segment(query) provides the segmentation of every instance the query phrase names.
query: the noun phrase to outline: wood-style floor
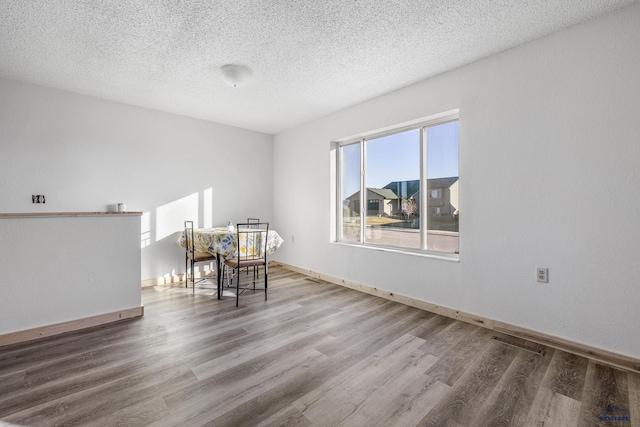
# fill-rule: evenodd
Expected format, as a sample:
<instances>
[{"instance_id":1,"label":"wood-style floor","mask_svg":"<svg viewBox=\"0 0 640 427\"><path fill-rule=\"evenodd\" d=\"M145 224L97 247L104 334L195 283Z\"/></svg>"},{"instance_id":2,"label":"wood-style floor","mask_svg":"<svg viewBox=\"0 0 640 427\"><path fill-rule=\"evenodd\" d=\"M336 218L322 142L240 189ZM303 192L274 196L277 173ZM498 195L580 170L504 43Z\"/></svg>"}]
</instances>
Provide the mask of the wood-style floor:
<instances>
[{"instance_id":1,"label":"wood-style floor","mask_svg":"<svg viewBox=\"0 0 640 427\"><path fill-rule=\"evenodd\" d=\"M518 344L544 351L544 356L494 340L491 331L294 273L280 268L271 268L269 300L265 302L262 292L242 294L238 309L232 296L217 301L212 285L196 288L196 294L178 285L143 289L145 317L31 343L0 348L0 425L17 426L81 425L86 426L419 426L640 426L640 375L618 370L560 351L515 339ZM621 421L601 421L601 417L616 417Z\"/></svg>"}]
</instances>

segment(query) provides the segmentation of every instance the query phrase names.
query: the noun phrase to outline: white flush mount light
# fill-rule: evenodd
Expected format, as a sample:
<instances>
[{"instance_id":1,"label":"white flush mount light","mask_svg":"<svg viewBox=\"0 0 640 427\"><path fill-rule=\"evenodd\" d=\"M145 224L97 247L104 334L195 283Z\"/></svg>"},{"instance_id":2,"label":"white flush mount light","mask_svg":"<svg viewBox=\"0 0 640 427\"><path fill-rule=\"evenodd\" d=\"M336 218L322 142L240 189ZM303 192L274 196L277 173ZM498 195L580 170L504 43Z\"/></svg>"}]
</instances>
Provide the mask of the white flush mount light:
<instances>
[{"instance_id":1,"label":"white flush mount light","mask_svg":"<svg viewBox=\"0 0 640 427\"><path fill-rule=\"evenodd\" d=\"M223 66L222 66L220 70L223 81L230 86L235 88L240 87L248 83L252 76L251 71L246 67L240 65L234 64L228 64Z\"/></svg>"}]
</instances>

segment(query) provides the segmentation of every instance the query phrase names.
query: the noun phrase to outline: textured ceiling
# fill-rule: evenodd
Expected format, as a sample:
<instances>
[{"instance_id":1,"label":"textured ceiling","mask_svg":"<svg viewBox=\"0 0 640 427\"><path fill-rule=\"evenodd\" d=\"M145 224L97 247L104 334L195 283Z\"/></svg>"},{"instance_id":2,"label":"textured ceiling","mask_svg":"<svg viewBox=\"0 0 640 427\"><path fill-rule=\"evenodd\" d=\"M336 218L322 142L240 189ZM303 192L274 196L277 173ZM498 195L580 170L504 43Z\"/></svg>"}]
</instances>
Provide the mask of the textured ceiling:
<instances>
[{"instance_id":1,"label":"textured ceiling","mask_svg":"<svg viewBox=\"0 0 640 427\"><path fill-rule=\"evenodd\" d=\"M630 4L630 0L239 0L0 0L0 76L264 132L274 133L427 78ZM226 63L243 64L252 70L254 77L245 87L233 89L220 80L219 68Z\"/></svg>"}]
</instances>

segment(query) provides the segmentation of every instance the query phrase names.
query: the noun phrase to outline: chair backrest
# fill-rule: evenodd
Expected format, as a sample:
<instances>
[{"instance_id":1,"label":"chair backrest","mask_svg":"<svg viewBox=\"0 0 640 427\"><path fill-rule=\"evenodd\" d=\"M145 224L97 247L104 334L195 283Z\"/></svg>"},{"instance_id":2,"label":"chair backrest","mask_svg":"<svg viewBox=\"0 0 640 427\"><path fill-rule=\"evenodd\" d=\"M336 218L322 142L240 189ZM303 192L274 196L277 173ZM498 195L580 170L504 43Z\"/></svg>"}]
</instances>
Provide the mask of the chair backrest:
<instances>
[{"instance_id":1,"label":"chair backrest","mask_svg":"<svg viewBox=\"0 0 640 427\"><path fill-rule=\"evenodd\" d=\"M249 227L256 228L258 227L255 225L260 223L260 219L258 218L247 218L247 223L250 224Z\"/></svg>"},{"instance_id":2,"label":"chair backrest","mask_svg":"<svg viewBox=\"0 0 640 427\"><path fill-rule=\"evenodd\" d=\"M193 221L184 221L184 225L185 229L184 228L185 247L187 255L194 254L194 240L193 225Z\"/></svg>"},{"instance_id":3,"label":"chair backrest","mask_svg":"<svg viewBox=\"0 0 640 427\"><path fill-rule=\"evenodd\" d=\"M238 259L240 263L249 261L263 259L266 263L267 255L267 250L269 222L248 222L246 223L240 223L236 225L236 232L238 247Z\"/></svg>"}]
</instances>

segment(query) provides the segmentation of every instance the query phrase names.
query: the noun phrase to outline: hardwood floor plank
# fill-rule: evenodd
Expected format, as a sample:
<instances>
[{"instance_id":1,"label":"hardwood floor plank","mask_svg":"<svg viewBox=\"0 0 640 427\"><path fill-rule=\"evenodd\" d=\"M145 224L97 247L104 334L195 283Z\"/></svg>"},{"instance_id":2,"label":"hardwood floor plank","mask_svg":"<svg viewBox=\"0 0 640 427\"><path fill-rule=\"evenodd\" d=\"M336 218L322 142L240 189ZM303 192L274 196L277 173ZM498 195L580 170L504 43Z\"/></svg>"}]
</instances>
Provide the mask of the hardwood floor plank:
<instances>
[{"instance_id":1,"label":"hardwood floor plank","mask_svg":"<svg viewBox=\"0 0 640 427\"><path fill-rule=\"evenodd\" d=\"M582 400L580 415L578 426L597 426L605 424L619 425L623 423L629 426L630 418L627 373L590 361L585 381L585 388Z\"/></svg>"},{"instance_id":2,"label":"hardwood floor plank","mask_svg":"<svg viewBox=\"0 0 640 427\"><path fill-rule=\"evenodd\" d=\"M640 427L640 374L634 373L627 373L628 377L629 401L629 409L630 413L631 421L630 423L631 427Z\"/></svg>"},{"instance_id":3,"label":"hardwood floor plank","mask_svg":"<svg viewBox=\"0 0 640 427\"><path fill-rule=\"evenodd\" d=\"M249 360L252 360L283 346L286 346L304 337L317 333L318 329L322 329L328 325L332 317L336 317L340 315L339 311L328 315L318 315L316 319L309 323L295 322L300 327L294 328L289 328L285 331L279 331L279 333L267 333L265 337L259 340L253 340L251 336L239 346L226 350L224 354L206 361L193 367L192 371L196 376L200 380L213 376L220 372L230 369Z\"/></svg>"},{"instance_id":4,"label":"hardwood floor plank","mask_svg":"<svg viewBox=\"0 0 640 427\"><path fill-rule=\"evenodd\" d=\"M420 318L419 310L408 308L410 314L403 318L390 320L385 326L375 333L369 333L355 346L351 346L322 362L312 366L304 377L298 377L273 389L257 398L245 403L213 420L216 425L253 425L261 420L272 416L302 397L316 389L329 380L380 349L408 330L413 329L416 319ZM383 336L377 334L382 332Z\"/></svg>"},{"instance_id":5,"label":"hardwood floor plank","mask_svg":"<svg viewBox=\"0 0 640 427\"><path fill-rule=\"evenodd\" d=\"M453 385L451 390L444 397L425 417L418 425L423 426L434 426L441 425L446 420L450 420L466 426L470 425L472 421L478 419L481 408L495 387L514 360L519 350L509 346L504 345L493 340L489 339L489 343L485 345L481 355Z\"/></svg>"},{"instance_id":6,"label":"hardwood floor plank","mask_svg":"<svg viewBox=\"0 0 640 427\"><path fill-rule=\"evenodd\" d=\"M263 357L237 366L229 371L222 372L203 381L188 385L182 388L174 388L164 393L164 399L167 406L172 412L182 409L186 409L193 404L199 405L201 401L220 401L228 395L233 396L240 395L250 388L256 390L263 385L270 388L276 387L282 381L285 375L290 373L295 368L306 369L305 363L311 357L317 362L326 359L313 348L314 344L330 338L318 334L300 340L291 345L279 349ZM279 378L277 383L272 382L274 378Z\"/></svg>"},{"instance_id":7,"label":"hardwood floor plank","mask_svg":"<svg viewBox=\"0 0 640 427\"><path fill-rule=\"evenodd\" d=\"M54 363L47 367L48 371L42 372L42 365L39 363L35 365L35 381L33 380L31 371L27 369L24 382L20 388L16 388L7 393L0 394L0 417L56 398L61 398L94 388L96 384L101 384L120 378L131 377L140 371L140 353L132 349L128 351L114 352L109 351L104 354L100 354L101 349L97 349L98 357L94 360L81 355L78 359L71 360L77 362L76 367L70 367L65 364L59 364ZM155 347L149 346L149 350L161 347L165 352L177 349L164 340ZM158 360L158 365L162 366L162 360ZM171 358L169 364L174 363ZM89 354L94 354L90 350Z\"/></svg>"},{"instance_id":8,"label":"hardwood floor plank","mask_svg":"<svg viewBox=\"0 0 640 427\"><path fill-rule=\"evenodd\" d=\"M585 357L578 356L560 351L556 351L550 365L546 376L542 385L558 393L562 394L575 400L581 401L587 369L589 361Z\"/></svg>"},{"instance_id":9,"label":"hardwood floor plank","mask_svg":"<svg viewBox=\"0 0 640 427\"><path fill-rule=\"evenodd\" d=\"M0 375L0 397L4 394L14 390L20 389L25 383L26 369L13 371L5 374Z\"/></svg>"},{"instance_id":10,"label":"hardwood floor plank","mask_svg":"<svg viewBox=\"0 0 640 427\"><path fill-rule=\"evenodd\" d=\"M446 395L450 391L451 387L439 381L434 380L424 373L415 377L413 381L407 382L406 387L402 393L388 396L390 400L389 407L393 408L386 414L379 418L379 425L390 426L416 426Z\"/></svg>"},{"instance_id":11,"label":"hardwood floor plank","mask_svg":"<svg viewBox=\"0 0 640 427\"><path fill-rule=\"evenodd\" d=\"M313 365L320 363L326 357L307 346L303 346L297 350L291 351L284 357L274 357L258 368L249 363L237 367L231 372L201 381L192 387L185 387L177 394L171 394L164 399L171 412L169 416L150 425L160 426L186 424L193 425L203 425L247 403L259 398L266 393L293 379L304 377L306 371Z\"/></svg>"},{"instance_id":12,"label":"hardwood floor plank","mask_svg":"<svg viewBox=\"0 0 640 427\"><path fill-rule=\"evenodd\" d=\"M524 426L547 427L573 427L577 426L580 418L580 413L581 403L576 400L559 393L553 391L545 387L541 387L536 395L526 420L522 425Z\"/></svg>"},{"instance_id":13,"label":"hardwood floor plank","mask_svg":"<svg viewBox=\"0 0 640 427\"><path fill-rule=\"evenodd\" d=\"M109 335L104 335L105 327L111 332L119 331L122 335L118 339L119 343L126 342L128 337L137 336L139 326L138 321L142 319L134 319L103 326L94 327L80 332L65 334L54 337L49 337L32 342L20 343L0 348L0 375L16 370L21 370L25 366L33 367L36 363L49 364L56 358L66 358L71 353L83 352L87 347L100 344L109 345ZM132 328L135 332L127 334Z\"/></svg>"},{"instance_id":14,"label":"hardwood floor plank","mask_svg":"<svg viewBox=\"0 0 640 427\"><path fill-rule=\"evenodd\" d=\"M314 424L304 416L300 411L295 408L289 408L282 413L275 417L270 418L264 421L257 424L256 427L304 427L311 426Z\"/></svg>"},{"instance_id":15,"label":"hardwood floor plank","mask_svg":"<svg viewBox=\"0 0 640 427\"><path fill-rule=\"evenodd\" d=\"M453 347L441 357L439 361L425 373L429 376L448 385L453 386L458 380L481 354L483 349L487 346L491 337L491 331L481 328L479 328L467 335L466 339L461 341Z\"/></svg>"},{"instance_id":16,"label":"hardwood floor plank","mask_svg":"<svg viewBox=\"0 0 640 427\"><path fill-rule=\"evenodd\" d=\"M328 426L398 426L435 425L461 427L493 425L534 426L622 425L640 427L640 376L602 365L548 347L542 357L491 339L494 334L529 346L533 344L458 321L275 267L270 269L269 300L260 291L244 293L238 309L232 296L218 300L213 285L196 286L195 292L177 283L142 289L145 317L0 348L0 425L23 426L79 425L86 426ZM598 424L604 410L631 416L626 423Z\"/></svg>"},{"instance_id":17,"label":"hardwood floor plank","mask_svg":"<svg viewBox=\"0 0 640 427\"><path fill-rule=\"evenodd\" d=\"M417 337L422 338L425 342L431 344L440 342L440 339L434 339L434 336L438 335L440 332L457 323L454 319L439 315L433 315L425 322L416 327L411 333Z\"/></svg>"},{"instance_id":18,"label":"hardwood floor plank","mask_svg":"<svg viewBox=\"0 0 640 427\"><path fill-rule=\"evenodd\" d=\"M172 369L168 363L161 371L151 369L145 372L141 369L126 376L59 398L52 398L48 401L32 408L25 409L2 419L17 424L36 425L43 422L47 425L81 425L87 423L96 418L100 418L112 412L116 408L121 408L135 404L147 399L159 397L159 393L167 386L178 386L195 381L191 372L179 369Z\"/></svg>"},{"instance_id":19,"label":"hardwood floor plank","mask_svg":"<svg viewBox=\"0 0 640 427\"><path fill-rule=\"evenodd\" d=\"M371 419L367 412L374 413L380 408L380 393L384 393L384 389L393 385L393 376L398 376L403 369L420 374L433 364L435 358L426 356L423 352L416 351L425 341L407 334L378 351L327 382L294 404L304 415L316 425L325 425L329 426L345 424L359 425L358 418L368 418L370 423ZM367 401L373 402L373 406L365 405ZM364 413L364 417L357 417Z\"/></svg>"},{"instance_id":20,"label":"hardwood floor plank","mask_svg":"<svg viewBox=\"0 0 640 427\"><path fill-rule=\"evenodd\" d=\"M393 373L386 378L378 372L376 376L377 380L368 386L369 390L365 393L366 398L359 406L355 412L344 420L343 425L373 425L380 422L399 407L404 408L401 420L405 423L416 423L428 413L435 403L435 398L440 390L449 389L444 384L434 381L423 372L435 362L436 358L426 354L419 348L410 355L410 360L401 360ZM427 392L421 392L428 389L433 398L427 398ZM420 392L414 388L421 384ZM390 396L397 396L400 398L390 399Z\"/></svg>"},{"instance_id":21,"label":"hardwood floor plank","mask_svg":"<svg viewBox=\"0 0 640 427\"><path fill-rule=\"evenodd\" d=\"M300 328L303 323L312 322L322 323L318 320L330 314L335 315L332 310L325 308L321 308L316 310L308 310L301 312L297 318L283 321L279 330L273 333L267 331L263 331L259 333L249 334L243 327L241 332L235 337L229 337L226 341L218 343L218 345L201 347L197 351L193 351L186 355L188 364L193 367L202 366L196 369L204 376L209 376L213 373L207 373L208 366L218 364L211 361L216 360L226 360L232 363L234 352L240 351L246 353L247 349L257 346L265 347L278 339L279 336L286 336L288 332L293 331L289 328ZM222 322L215 329L224 331L228 328L234 328L241 327L236 319L226 322Z\"/></svg>"},{"instance_id":22,"label":"hardwood floor plank","mask_svg":"<svg viewBox=\"0 0 640 427\"><path fill-rule=\"evenodd\" d=\"M441 320L451 319L437 314L433 320L441 323L445 328L440 328L440 323L435 327L431 326L432 321L426 322L422 332L415 335L425 339L424 348L430 354L439 357L447 352L464 339L479 329L479 327L465 322L455 321L451 322Z\"/></svg>"},{"instance_id":23,"label":"hardwood floor plank","mask_svg":"<svg viewBox=\"0 0 640 427\"><path fill-rule=\"evenodd\" d=\"M525 425L529 411L553 356L554 349L545 349L544 356L524 350L519 350L515 359L496 386L477 418L470 425L479 427L494 425Z\"/></svg>"},{"instance_id":24,"label":"hardwood floor plank","mask_svg":"<svg viewBox=\"0 0 640 427\"><path fill-rule=\"evenodd\" d=\"M137 404L128 406L122 409L107 413L107 415L97 419L83 422L83 426L90 427L119 426L135 427L138 426L146 426L153 422L164 419L169 416L169 412L161 398L157 398L152 400L145 400Z\"/></svg>"},{"instance_id":25,"label":"hardwood floor plank","mask_svg":"<svg viewBox=\"0 0 640 427\"><path fill-rule=\"evenodd\" d=\"M328 356L333 356L348 349L353 346L358 346L360 342L368 339L366 332L371 330L382 331L394 324L393 319L396 313L406 312L404 308L393 304L388 304L379 298L375 298L382 304L369 307L361 311L342 327L333 328L330 332L336 339L329 343L317 347L317 350ZM377 312L377 316L372 314Z\"/></svg>"}]
</instances>

